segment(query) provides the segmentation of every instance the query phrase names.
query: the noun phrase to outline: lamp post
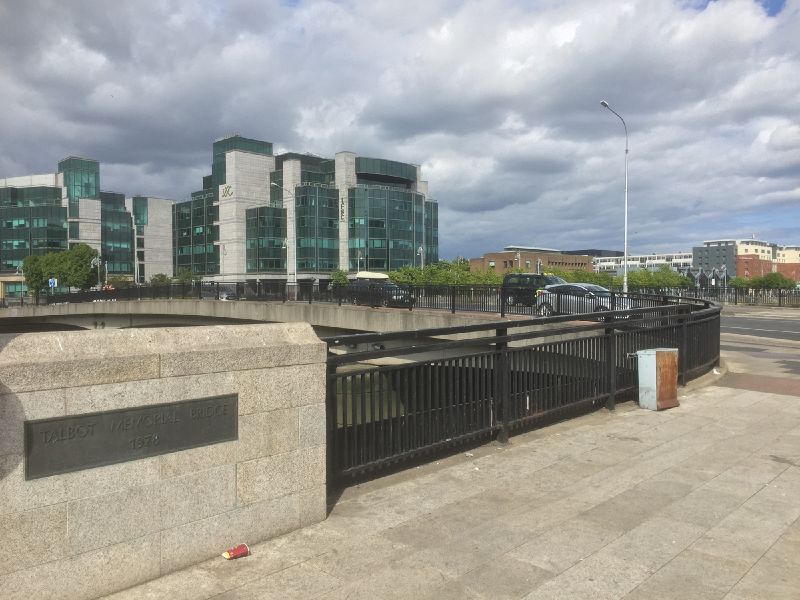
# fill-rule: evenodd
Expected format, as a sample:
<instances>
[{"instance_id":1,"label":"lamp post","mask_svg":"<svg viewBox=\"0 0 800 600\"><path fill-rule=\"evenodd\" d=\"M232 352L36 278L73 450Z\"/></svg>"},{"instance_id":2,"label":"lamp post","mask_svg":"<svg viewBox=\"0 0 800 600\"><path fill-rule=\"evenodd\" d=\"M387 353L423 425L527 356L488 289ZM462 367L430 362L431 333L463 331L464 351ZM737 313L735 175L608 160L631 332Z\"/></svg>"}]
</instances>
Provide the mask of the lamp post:
<instances>
[{"instance_id":1,"label":"lamp post","mask_svg":"<svg viewBox=\"0 0 800 600\"><path fill-rule=\"evenodd\" d=\"M420 245L417 251L417 253L420 257L420 267L423 271L424 269L424 246Z\"/></svg>"},{"instance_id":2,"label":"lamp post","mask_svg":"<svg viewBox=\"0 0 800 600\"><path fill-rule=\"evenodd\" d=\"M97 267L97 282L98 288L100 285L100 268L103 261L102 260L99 255L91 260L90 267Z\"/></svg>"},{"instance_id":3,"label":"lamp post","mask_svg":"<svg viewBox=\"0 0 800 600\"><path fill-rule=\"evenodd\" d=\"M290 249L290 245L294 245L292 256L292 263L293 268L290 272L287 265L288 284L296 284L297 280L297 260L296 237L296 230L291 231L291 236L289 230L287 218L287 235L286 239L287 257L287 264L288 262L288 254ZM291 200L294 204L294 193L286 188L272 181L271 186L278 188L289 194ZM292 227L294 230L294 218L292 221ZM294 210L292 212L294 215Z\"/></svg>"},{"instance_id":4,"label":"lamp post","mask_svg":"<svg viewBox=\"0 0 800 600\"><path fill-rule=\"evenodd\" d=\"M619 118L622 122L625 133L625 171L624 204L624 249L623 292L627 294L628 288L628 155L629 151L628 146L628 133L626 124L622 116L612 109L606 100L601 100L601 106L607 109Z\"/></svg>"}]
</instances>

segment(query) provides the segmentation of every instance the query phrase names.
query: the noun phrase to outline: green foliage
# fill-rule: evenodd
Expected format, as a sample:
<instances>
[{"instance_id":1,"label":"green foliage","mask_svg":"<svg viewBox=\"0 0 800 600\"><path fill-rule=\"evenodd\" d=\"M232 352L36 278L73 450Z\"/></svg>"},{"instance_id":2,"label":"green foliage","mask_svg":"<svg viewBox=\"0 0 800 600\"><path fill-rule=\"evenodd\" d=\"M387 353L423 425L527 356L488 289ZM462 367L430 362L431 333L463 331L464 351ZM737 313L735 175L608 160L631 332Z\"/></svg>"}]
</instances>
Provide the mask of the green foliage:
<instances>
[{"instance_id":1,"label":"green foliage","mask_svg":"<svg viewBox=\"0 0 800 600\"><path fill-rule=\"evenodd\" d=\"M772 272L761 277L755 278L750 280L750 287L758 289L794 289L796 285L796 282L780 273Z\"/></svg>"},{"instance_id":2,"label":"green foliage","mask_svg":"<svg viewBox=\"0 0 800 600\"><path fill-rule=\"evenodd\" d=\"M347 272L337 268L331 272L331 283L333 287L339 287L346 286L349 281L347 276Z\"/></svg>"},{"instance_id":3,"label":"green foliage","mask_svg":"<svg viewBox=\"0 0 800 600\"><path fill-rule=\"evenodd\" d=\"M180 269L179 269L174 279L177 282L183 284L191 284L194 278L192 273L190 269L185 267Z\"/></svg>"},{"instance_id":4,"label":"green foliage","mask_svg":"<svg viewBox=\"0 0 800 600\"><path fill-rule=\"evenodd\" d=\"M150 285L159 287L166 286L170 285L171 280L166 274L162 273L157 273L152 276L149 281Z\"/></svg>"},{"instance_id":5,"label":"green foliage","mask_svg":"<svg viewBox=\"0 0 800 600\"><path fill-rule=\"evenodd\" d=\"M743 277L734 277L729 280L728 285L731 287L743 289L749 288L752 281Z\"/></svg>"},{"instance_id":6,"label":"green foliage","mask_svg":"<svg viewBox=\"0 0 800 600\"><path fill-rule=\"evenodd\" d=\"M667 265L663 265L656 271L652 271L645 269L628 270L628 280L629 288L672 288L683 287L691 285L691 280L687 277L676 272ZM613 281L613 287L622 287L623 283L623 276L614 276Z\"/></svg>"},{"instance_id":7,"label":"green foliage","mask_svg":"<svg viewBox=\"0 0 800 600\"><path fill-rule=\"evenodd\" d=\"M451 261L442 260L437 263L429 264L423 268L406 266L398 270L389 272L390 279L397 284L419 286L432 285L499 285L502 280L502 275L492 270L486 271L469 271L469 262L462 258Z\"/></svg>"},{"instance_id":8,"label":"green foliage","mask_svg":"<svg viewBox=\"0 0 800 600\"><path fill-rule=\"evenodd\" d=\"M108 277L107 283L112 286L116 289L125 289L130 287L131 283L130 279L120 275L114 275Z\"/></svg>"},{"instance_id":9,"label":"green foliage","mask_svg":"<svg viewBox=\"0 0 800 600\"><path fill-rule=\"evenodd\" d=\"M98 255L97 251L85 244L77 244L66 252L56 254L63 260L60 266L64 271L63 277L59 278L66 285L84 290L89 288L97 284L97 273L96 269L92 267L91 262Z\"/></svg>"},{"instance_id":10,"label":"green foliage","mask_svg":"<svg viewBox=\"0 0 800 600\"><path fill-rule=\"evenodd\" d=\"M43 269L43 257L39 256L28 256L23 261L23 270L25 283L30 294L37 298L41 290L47 286L49 277Z\"/></svg>"},{"instance_id":11,"label":"green foliage","mask_svg":"<svg viewBox=\"0 0 800 600\"><path fill-rule=\"evenodd\" d=\"M97 270L90 264L97 255L97 251L85 244L79 244L65 252L52 253L42 256L31 256L24 258L23 267L27 287L34 295L47 286L48 280L51 276L58 280L59 286L74 287L85 290L97 284Z\"/></svg>"}]
</instances>

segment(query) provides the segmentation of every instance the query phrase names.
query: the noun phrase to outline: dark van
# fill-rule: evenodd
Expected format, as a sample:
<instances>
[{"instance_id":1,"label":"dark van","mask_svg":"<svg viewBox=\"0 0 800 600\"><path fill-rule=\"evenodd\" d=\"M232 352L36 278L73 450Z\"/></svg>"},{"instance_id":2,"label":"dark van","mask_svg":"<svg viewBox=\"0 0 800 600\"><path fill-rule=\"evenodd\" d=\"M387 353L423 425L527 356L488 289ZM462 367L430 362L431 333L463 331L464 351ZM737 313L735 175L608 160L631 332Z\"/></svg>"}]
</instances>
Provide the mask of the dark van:
<instances>
[{"instance_id":1,"label":"dark van","mask_svg":"<svg viewBox=\"0 0 800 600\"><path fill-rule=\"evenodd\" d=\"M538 291L549 285L566 283L566 281L555 275L546 273L542 274L530 273L506 273L503 279L502 291L505 302L510 306L519 305L532 306L536 301Z\"/></svg>"}]
</instances>

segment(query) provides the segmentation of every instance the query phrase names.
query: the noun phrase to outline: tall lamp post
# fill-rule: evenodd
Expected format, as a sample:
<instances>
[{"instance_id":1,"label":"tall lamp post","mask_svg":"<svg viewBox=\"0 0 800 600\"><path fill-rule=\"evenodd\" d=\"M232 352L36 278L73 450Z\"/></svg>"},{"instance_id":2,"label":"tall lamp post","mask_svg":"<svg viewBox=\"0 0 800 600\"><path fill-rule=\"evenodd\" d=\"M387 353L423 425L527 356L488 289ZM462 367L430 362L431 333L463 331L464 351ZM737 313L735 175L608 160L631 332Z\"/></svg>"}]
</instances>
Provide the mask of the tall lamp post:
<instances>
[{"instance_id":1,"label":"tall lamp post","mask_svg":"<svg viewBox=\"0 0 800 600\"><path fill-rule=\"evenodd\" d=\"M417 253L420 257L420 267L423 271L424 269L424 246L420 245L417 251Z\"/></svg>"},{"instance_id":2,"label":"tall lamp post","mask_svg":"<svg viewBox=\"0 0 800 600\"><path fill-rule=\"evenodd\" d=\"M293 251L292 271L288 272L288 284L297 284L297 259L296 236L296 227L291 236L289 235L288 226L288 218L287 220L287 236L286 240L287 258L288 259L289 247L293 242L294 246ZM271 186L281 189L290 196L291 201L294 202L294 193L286 188L272 181ZM292 225L294 228L294 218ZM288 263L287 265L287 272L288 270Z\"/></svg>"},{"instance_id":3,"label":"tall lamp post","mask_svg":"<svg viewBox=\"0 0 800 600\"><path fill-rule=\"evenodd\" d=\"M90 267L97 267L97 286L100 287L101 278L100 277L100 268L103 262L99 255L91 260Z\"/></svg>"},{"instance_id":4,"label":"tall lamp post","mask_svg":"<svg viewBox=\"0 0 800 600\"><path fill-rule=\"evenodd\" d=\"M624 199L624 251L623 292L627 294L628 288L628 151L628 133L626 124L622 116L611 108L607 101L601 99L601 106L607 109L619 118L622 122L625 132L625 176Z\"/></svg>"}]
</instances>

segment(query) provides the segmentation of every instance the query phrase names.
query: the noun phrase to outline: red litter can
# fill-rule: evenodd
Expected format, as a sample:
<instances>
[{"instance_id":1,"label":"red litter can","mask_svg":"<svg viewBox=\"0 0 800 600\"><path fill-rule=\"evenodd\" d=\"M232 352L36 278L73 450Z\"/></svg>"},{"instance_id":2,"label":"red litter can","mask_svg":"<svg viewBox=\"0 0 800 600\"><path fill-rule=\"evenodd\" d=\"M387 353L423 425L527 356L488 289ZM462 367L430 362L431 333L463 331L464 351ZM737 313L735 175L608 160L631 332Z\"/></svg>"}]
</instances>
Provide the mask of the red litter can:
<instances>
[{"instance_id":1,"label":"red litter can","mask_svg":"<svg viewBox=\"0 0 800 600\"><path fill-rule=\"evenodd\" d=\"M223 557L227 560L231 560L247 556L249 555L249 547L243 543L229 549L222 553L222 557Z\"/></svg>"}]
</instances>

